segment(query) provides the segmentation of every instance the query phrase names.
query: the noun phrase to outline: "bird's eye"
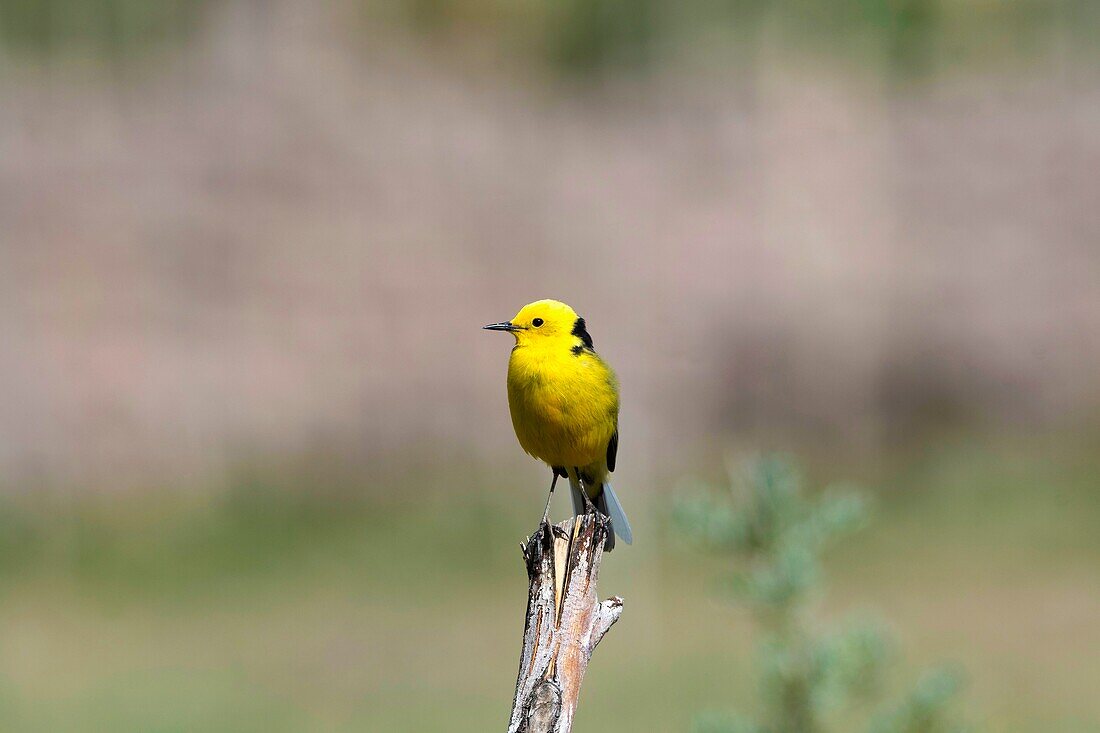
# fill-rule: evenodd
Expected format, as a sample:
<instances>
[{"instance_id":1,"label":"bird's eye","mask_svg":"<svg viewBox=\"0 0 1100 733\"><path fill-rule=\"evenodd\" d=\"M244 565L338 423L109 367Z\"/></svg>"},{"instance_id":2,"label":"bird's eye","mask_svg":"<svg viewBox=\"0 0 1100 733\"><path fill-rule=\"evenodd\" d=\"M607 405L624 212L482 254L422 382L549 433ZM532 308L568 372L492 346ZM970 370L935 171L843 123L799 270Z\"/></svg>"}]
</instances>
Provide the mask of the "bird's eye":
<instances>
[{"instance_id":1,"label":"bird's eye","mask_svg":"<svg viewBox=\"0 0 1100 733\"><path fill-rule=\"evenodd\" d=\"M543 319L539 318L534 318L532 321L532 326L536 328L537 328L543 325L544 321Z\"/></svg>"}]
</instances>

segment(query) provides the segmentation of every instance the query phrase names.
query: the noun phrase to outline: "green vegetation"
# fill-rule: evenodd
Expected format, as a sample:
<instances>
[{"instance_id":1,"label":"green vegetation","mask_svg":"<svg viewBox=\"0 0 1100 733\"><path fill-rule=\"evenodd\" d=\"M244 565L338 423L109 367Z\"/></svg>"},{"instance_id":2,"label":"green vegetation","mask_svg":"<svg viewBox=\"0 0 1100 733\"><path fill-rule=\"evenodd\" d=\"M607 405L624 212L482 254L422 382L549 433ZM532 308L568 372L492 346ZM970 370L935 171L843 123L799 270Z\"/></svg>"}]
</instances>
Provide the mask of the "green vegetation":
<instances>
[{"instance_id":1,"label":"green vegetation","mask_svg":"<svg viewBox=\"0 0 1100 733\"><path fill-rule=\"evenodd\" d=\"M1100 12L1091 0L997 2L981 3L970 0L782 0L770 3L759 0L683 0L587 0L505 2L498 0L406 0L404 18L434 39L463 36L477 39L479 45L495 44L507 53L534 57L571 76L588 76L609 70L636 71L677 64L722 68L751 61L765 42L781 56L797 60L832 58L899 77L920 77L958 66L1024 60L1048 50L1051 42L1089 49L1100 30ZM362 0L367 9L376 9L376 0Z\"/></svg>"},{"instance_id":2,"label":"green vegetation","mask_svg":"<svg viewBox=\"0 0 1100 733\"><path fill-rule=\"evenodd\" d=\"M635 72L680 65L721 70L751 62L765 42L783 58L810 60L827 58L901 77L925 76L956 67L1028 59L1050 51L1051 43L1090 56L1100 29L1100 9L1092 0L1030 1L981 3L970 0L784 0L769 3L758 0L685 0L529 0L517 3L500 0L403 0L399 3L358 0L366 19L360 30L369 41L386 30L386 18L422 34L427 43L472 48L481 56L486 48L574 77L600 76L607 72ZM39 57L73 54L82 57L127 58L164 44L190 37L217 0L0 0L0 45Z\"/></svg>"},{"instance_id":3,"label":"green vegetation","mask_svg":"<svg viewBox=\"0 0 1100 733\"><path fill-rule=\"evenodd\" d=\"M731 475L733 496L700 495L678 506L678 524L694 539L735 559L730 586L732 593L750 607L763 636L757 656L763 710L759 720L721 714L703 715L695 723L698 733L816 733L854 729L853 715L862 708L880 708L860 728L873 733L954 733L963 729L952 720L948 707L959 683L955 675L943 669L927 673L903 701L885 709L878 703L893 644L878 623L855 619L831 630L818 630L809 604L823 581L819 556L830 542L867 522L866 502L853 490L828 490L817 500L804 496L801 476L788 461L773 457L754 461L742 476Z\"/></svg>"},{"instance_id":4,"label":"green vegetation","mask_svg":"<svg viewBox=\"0 0 1100 733\"><path fill-rule=\"evenodd\" d=\"M133 55L164 43L187 37L197 28L208 0L0 0L0 45L35 56L62 56L69 54L93 57L119 58Z\"/></svg>"},{"instance_id":5,"label":"green vegetation","mask_svg":"<svg viewBox=\"0 0 1100 733\"><path fill-rule=\"evenodd\" d=\"M4 731L226 731L483 731L503 724L514 683L526 588L517 545L541 510L541 472L519 461L515 471L452 467L445 477L374 486L324 467L241 471L224 486L196 486L192 492L66 493L46 487L8 487L0 512L0 724ZM828 552L822 571L830 577L829 596L820 598L823 619L872 606L890 619L906 653L895 664L874 638L836 631L830 655L867 645L891 668L883 693L900 700L925 666L948 658L966 667L969 680L962 711L992 732L1099 733L1100 710L1093 692L1100 683L1100 628L1094 623L1100 600L1097 482L1100 460L1087 439L1028 437L1018 440L947 439L886 459L869 474L863 463L811 461L813 476L853 476L871 488L877 520ZM601 594L626 596L626 611L587 673L577 730L688 731L698 710L732 707L763 720L769 708L756 683L754 615L721 600L708 584L728 573L730 558L724 553L701 554L658 524L669 499L665 483L645 480L626 463L619 481L638 534L636 544L610 555L601 572ZM564 516L568 500L562 496L555 513ZM933 682L920 695L940 694Z\"/></svg>"}]
</instances>

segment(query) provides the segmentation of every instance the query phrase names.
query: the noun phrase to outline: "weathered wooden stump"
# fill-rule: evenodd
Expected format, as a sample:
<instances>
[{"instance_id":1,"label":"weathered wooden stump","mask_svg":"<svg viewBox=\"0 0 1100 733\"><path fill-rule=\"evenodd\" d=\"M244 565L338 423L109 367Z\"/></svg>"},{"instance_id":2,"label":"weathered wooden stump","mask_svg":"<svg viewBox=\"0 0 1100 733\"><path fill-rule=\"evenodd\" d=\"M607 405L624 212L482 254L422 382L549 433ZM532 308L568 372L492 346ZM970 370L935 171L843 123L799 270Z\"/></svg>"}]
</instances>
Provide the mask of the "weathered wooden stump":
<instances>
[{"instance_id":1,"label":"weathered wooden stump","mask_svg":"<svg viewBox=\"0 0 1100 733\"><path fill-rule=\"evenodd\" d=\"M584 514L554 525L544 522L522 547L529 578L529 594L519 671L508 733L570 733L582 681L594 648L622 613L623 601L619 596L600 602L595 594L605 539L611 530L610 520L598 514Z\"/></svg>"}]
</instances>

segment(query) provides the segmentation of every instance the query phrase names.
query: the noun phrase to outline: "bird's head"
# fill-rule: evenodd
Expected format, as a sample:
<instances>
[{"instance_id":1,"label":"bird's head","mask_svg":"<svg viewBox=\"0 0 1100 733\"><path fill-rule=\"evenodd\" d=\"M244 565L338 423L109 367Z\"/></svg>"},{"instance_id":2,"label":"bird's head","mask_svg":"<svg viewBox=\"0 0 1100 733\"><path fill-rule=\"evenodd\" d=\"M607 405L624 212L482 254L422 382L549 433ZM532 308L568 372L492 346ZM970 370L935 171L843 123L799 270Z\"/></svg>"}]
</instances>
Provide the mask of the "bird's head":
<instances>
[{"instance_id":1,"label":"bird's head","mask_svg":"<svg viewBox=\"0 0 1100 733\"><path fill-rule=\"evenodd\" d=\"M587 332L584 320L568 305L559 301L547 299L537 301L526 305L509 321L487 325L483 329L511 332L515 337L517 346L560 343L571 348L592 348L592 342Z\"/></svg>"}]
</instances>

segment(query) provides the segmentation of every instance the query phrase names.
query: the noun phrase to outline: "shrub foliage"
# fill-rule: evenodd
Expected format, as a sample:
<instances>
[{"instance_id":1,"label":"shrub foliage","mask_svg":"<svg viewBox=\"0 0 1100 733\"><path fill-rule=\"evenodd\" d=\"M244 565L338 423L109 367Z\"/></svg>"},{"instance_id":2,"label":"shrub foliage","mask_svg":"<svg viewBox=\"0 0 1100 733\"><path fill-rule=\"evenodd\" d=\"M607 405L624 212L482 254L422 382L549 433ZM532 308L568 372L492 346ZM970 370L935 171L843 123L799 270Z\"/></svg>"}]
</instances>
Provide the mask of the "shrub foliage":
<instances>
[{"instance_id":1,"label":"shrub foliage","mask_svg":"<svg viewBox=\"0 0 1100 733\"><path fill-rule=\"evenodd\" d=\"M891 701L885 693L887 673L897 664L894 644L880 622L858 617L824 629L812 613L824 580L820 558L830 543L864 526L869 520L869 504L861 494L849 488L830 488L813 497L806 495L800 473L788 459L766 456L730 470L730 484L721 491L696 491L675 508L676 525L696 543L730 558L728 586L735 600L748 606L760 632L757 659L760 711L757 715L709 712L696 717L695 733L826 733L861 730L871 733L959 733L966 730L953 713L951 703L960 686L960 675L946 668L925 671L909 693Z\"/></svg>"}]
</instances>

